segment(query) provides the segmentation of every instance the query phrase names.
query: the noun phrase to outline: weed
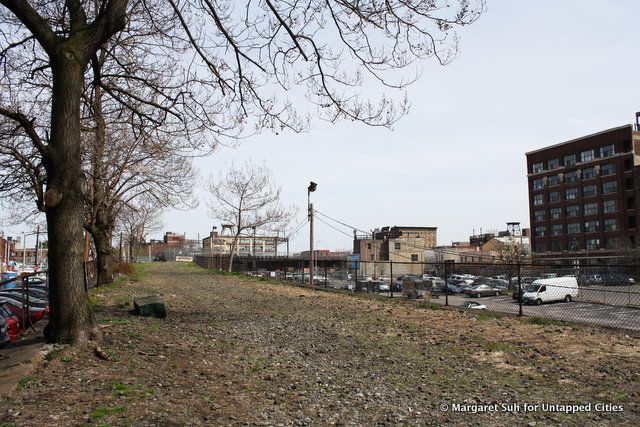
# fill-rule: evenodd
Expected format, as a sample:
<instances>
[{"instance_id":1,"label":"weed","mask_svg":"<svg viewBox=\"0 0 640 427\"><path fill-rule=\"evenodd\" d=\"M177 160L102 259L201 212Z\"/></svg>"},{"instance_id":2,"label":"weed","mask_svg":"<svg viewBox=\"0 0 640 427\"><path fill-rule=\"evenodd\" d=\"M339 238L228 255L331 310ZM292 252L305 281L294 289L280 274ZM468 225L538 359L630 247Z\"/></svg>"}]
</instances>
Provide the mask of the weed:
<instances>
[{"instance_id":1,"label":"weed","mask_svg":"<svg viewBox=\"0 0 640 427\"><path fill-rule=\"evenodd\" d=\"M112 384L113 391L111 396L118 397L128 397L133 395L139 390L134 386L130 386L126 384L118 382Z\"/></svg>"},{"instance_id":2,"label":"weed","mask_svg":"<svg viewBox=\"0 0 640 427\"><path fill-rule=\"evenodd\" d=\"M73 361L72 357L67 355L63 355L65 356L61 356L60 359L63 362L68 363Z\"/></svg>"},{"instance_id":3,"label":"weed","mask_svg":"<svg viewBox=\"0 0 640 427\"><path fill-rule=\"evenodd\" d=\"M29 388L30 388L31 384L35 379L34 377L30 376L23 376L19 381L17 387L18 390L25 390Z\"/></svg>"},{"instance_id":4,"label":"weed","mask_svg":"<svg viewBox=\"0 0 640 427\"><path fill-rule=\"evenodd\" d=\"M418 307L433 310L440 310L442 309L441 305L440 305L436 303L421 303L423 304L419 304Z\"/></svg>"},{"instance_id":5,"label":"weed","mask_svg":"<svg viewBox=\"0 0 640 427\"><path fill-rule=\"evenodd\" d=\"M112 361L116 361L116 362L120 360L119 357L115 351L111 349L104 349L104 350Z\"/></svg>"},{"instance_id":6,"label":"weed","mask_svg":"<svg viewBox=\"0 0 640 427\"><path fill-rule=\"evenodd\" d=\"M549 325L562 326L566 326L566 323L562 321L541 317L536 316L532 317L526 317L521 320L525 323L544 326Z\"/></svg>"},{"instance_id":7,"label":"weed","mask_svg":"<svg viewBox=\"0 0 640 427\"><path fill-rule=\"evenodd\" d=\"M110 407L100 406L91 411L90 418L93 420L98 420L103 418L107 416L119 414L125 411L124 407L119 406L115 407Z\"/></svg>"}]
</instances>

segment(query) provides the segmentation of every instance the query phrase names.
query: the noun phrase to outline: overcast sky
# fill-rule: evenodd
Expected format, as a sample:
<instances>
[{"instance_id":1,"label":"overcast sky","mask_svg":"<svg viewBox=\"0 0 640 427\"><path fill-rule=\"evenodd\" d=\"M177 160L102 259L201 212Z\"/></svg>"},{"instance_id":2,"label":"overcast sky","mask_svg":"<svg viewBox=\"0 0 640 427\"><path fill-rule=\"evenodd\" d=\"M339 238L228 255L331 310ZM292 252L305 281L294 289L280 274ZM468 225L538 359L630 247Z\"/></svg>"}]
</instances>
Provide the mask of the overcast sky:
<instances>
[{"instance_id":1,"label":"overcast sky","mask_svg":"<svg viewBox=\"0 0 640 427\"><path fill-rule=\"evenodd\" d=\"M640 52L639 1L543 0L488 0L487 11L478 22L461 30L460 57L444 68L435 62L424 63L422 79L408 89L412 110L391 131L350 122L331 125L317 120L308 134L263 134L244 141L238 148L221 148L212 156L195 162L203 177L245 160L266 161L282 188L284 204L295 204L301 209L296 224L306 216L306 189L311 179L319 184L312 198L316 209L347 224L366 230L388 225L437 226L439 245L467 239L474 232L505 229L507 221L520 221L523 227L529 226L525 160L524 152L632 122L640 106L638 83ZM218 221L208 217L205 193L200 191L201 207L189 212L168 211L164 216L165 230L188 234L188 238L204 237ZM351 229L335 224L345 235L317 221L315 229L317 248L352 249ZM291 251L305 250L309 241L307 225L291 240Z\"/></svg>"},{"instance_id":2,"label":"overcast sky","mask_svg":"<svg viewBox=\"0 0 640 427\"><path fill-rule=\"evenodd\" d=\"M640 9L639 1L535 1L489 0L487 11L478 22L461 30L461 57L445 67L433 63L425 64L422 79L408 90L412 109L391 131L352 123L327 124L317 121L307 134L265 134L244 141L238 148L222 148L211 157L196 161L203 176L247 159L268 163L282 189L284 203L300 206L299 223L306 214L306 189L311 179L319 184L311 198L317 210L345 223L366 230L389 225L438 226L438 245L466 239L474 232L505 229L507 221L520 221L523 227L529 226L525 160L524 152L632 122L640 106L638 83L640 27L637 23ZM197 211L166 213L165 229L203 238L217 222L208 217L204 196ZM351 249L350 229L334 223L345 235L316 220L315 234L318 248ZM308 248L308 225L292 239L291 249L297 251Z\"/></svg>"}]
</instances>

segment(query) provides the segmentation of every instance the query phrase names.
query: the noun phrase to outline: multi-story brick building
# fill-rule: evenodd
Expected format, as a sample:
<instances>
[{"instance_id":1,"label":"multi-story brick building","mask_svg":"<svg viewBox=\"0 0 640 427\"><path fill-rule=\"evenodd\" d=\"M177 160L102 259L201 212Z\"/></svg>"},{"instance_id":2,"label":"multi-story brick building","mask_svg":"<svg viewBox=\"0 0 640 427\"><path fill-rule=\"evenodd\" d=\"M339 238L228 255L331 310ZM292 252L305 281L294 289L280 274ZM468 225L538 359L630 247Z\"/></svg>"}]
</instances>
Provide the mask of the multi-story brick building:
<instances>
[{"instance_id":1,"label":"multi-story brick building","mask_svg":"<svg viewBox=\"0 0 640 427\"><path fill-rule=\"evenodd\" d=\"M637 247L638 214L637 209L640 202L640 132L634 131L631 125L611 129L526 153L528 180L532 256L537 259L542 257L568 261L578 258L588 258L596 261L621 255L628 249Z\"/></svg>"},{"instance_id":2,"label":"multi-story brick building","mask_svg":"<svg viewBox=\"0 0 640 427\"><path fill-rule=\"evenodd\" d=\"M437 227L392 226L394 227L385 227L374 231L372 235L364 236L354 235L354 254L359 254L361 274L365 274L380 276L388 275L387 266L389 261L396 263L394 267L394 275L403 274L421 274L424 269L424 254L426 250L437 245ZM374 272L373 268L374 264L379 271Z\"/></svg>"}]
</instances>

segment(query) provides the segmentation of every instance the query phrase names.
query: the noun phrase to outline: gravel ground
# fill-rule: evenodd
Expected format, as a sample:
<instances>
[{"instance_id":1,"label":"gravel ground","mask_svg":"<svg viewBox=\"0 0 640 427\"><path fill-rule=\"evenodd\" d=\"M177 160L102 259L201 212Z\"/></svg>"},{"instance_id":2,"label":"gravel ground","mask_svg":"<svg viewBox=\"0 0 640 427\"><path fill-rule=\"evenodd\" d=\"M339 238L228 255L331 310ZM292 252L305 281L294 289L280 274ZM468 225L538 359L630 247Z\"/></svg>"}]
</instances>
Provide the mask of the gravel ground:
<instances>
[{"instance_id":1,"label":"gravel ground","mask_svg":"<svg viewBox=\"0 0 640 427\"><path fill-rule=\"evenodd\" d=\"M640 341L615 331L578 326L530 324L514 318L436 309L431 306L298 288L241 277L211 274L194 266L172 263L153 263L141 281L94 293L106 337L100 345L110 356L109 362L94 356L95 342L55 351L33 377L24 378L13 398L0 401L0 425L188 425L531 425L640 425ZM166 321L130 315L132 299L152 294L162 295L169 311ZM591 405L574 414L542 405L578 405Z\"/></svg>"}]
</instances>

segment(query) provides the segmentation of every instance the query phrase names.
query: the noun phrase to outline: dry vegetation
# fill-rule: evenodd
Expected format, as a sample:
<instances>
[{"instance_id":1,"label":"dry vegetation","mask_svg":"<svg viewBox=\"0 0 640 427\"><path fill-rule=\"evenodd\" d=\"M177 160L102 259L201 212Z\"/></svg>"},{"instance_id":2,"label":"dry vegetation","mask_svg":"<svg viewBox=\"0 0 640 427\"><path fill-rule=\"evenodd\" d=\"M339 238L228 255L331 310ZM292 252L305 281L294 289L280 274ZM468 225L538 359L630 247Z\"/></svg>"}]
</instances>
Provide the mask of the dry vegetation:
<instances>
[{"instance_id":1,"label":"dry vegetation","mask_svg":"<svg viewBox=\"0 0 640 427\"><path fill-rule=\"evenodd\" d=\"M23 379L15 396L0 403L6 425L74 425L90 423L98 425L254 424L261 425L445 425L640 425L639 397L640 393L640 342L619 332L576 326L527 323L519 319L443 310L397 302L304 289L235 276L208 273L196 267L169 263L154 263L136 280L94 293L93 300L106 336L101 346L110 357L108 362L95 357L91 343L60 351L31 378ZM623 412L592 412L573 414L515 411L472 414L440 411L440 403L473 403L611 403L625 406ZM154 293L162 295L169 311L166 321L131 316L132 299Z\"/></svg>"}]
</instances>

